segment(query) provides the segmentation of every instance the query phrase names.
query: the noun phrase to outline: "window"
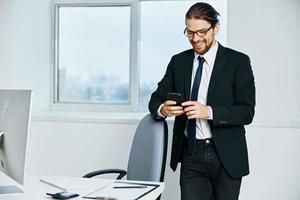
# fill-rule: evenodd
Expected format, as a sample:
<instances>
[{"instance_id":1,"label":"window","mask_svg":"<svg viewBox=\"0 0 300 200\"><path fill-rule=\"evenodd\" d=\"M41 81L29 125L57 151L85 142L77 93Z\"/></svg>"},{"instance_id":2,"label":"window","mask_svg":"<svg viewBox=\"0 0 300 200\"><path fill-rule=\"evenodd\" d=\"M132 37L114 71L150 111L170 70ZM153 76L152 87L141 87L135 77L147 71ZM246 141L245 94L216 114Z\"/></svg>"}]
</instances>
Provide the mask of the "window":
<instances>
[{"instance_id":1,"label":"window","mask_svg":"<svg viewBox=\"0 0 300 200\"><path fill-rule=\"evenodd\" d=\"M163 76L171 56L191 47L183 33L185 26L184 21L186 12L190 6L198 1L167 0L163 1L154 0L150 1L104 1L98 0L88 3L88 1L81 1L74 3L65 0L55 2L55 59L54 107L88 110L88 108L94 110L139 111L145 111L151 94L156 88L158 82ZM226 40L227 1L209 1L221 14L221 30L218 35L218 40L224 44Z\"/></svg>"},{"instance_id":2,"label":"window","mask_svg":"<svg viewBox=\"0 0 300 200\"><path fill-rule=\"evenodd\" d=\"M130 49L130 6L101 7L97 7L60 7L58 11L59 12L58 55L58 100L60 102L84 102L91 103L95 102L129 104L129 93ZM118 17L111 17L113 13L117 13Z\"/></svg>"}]
</instances>

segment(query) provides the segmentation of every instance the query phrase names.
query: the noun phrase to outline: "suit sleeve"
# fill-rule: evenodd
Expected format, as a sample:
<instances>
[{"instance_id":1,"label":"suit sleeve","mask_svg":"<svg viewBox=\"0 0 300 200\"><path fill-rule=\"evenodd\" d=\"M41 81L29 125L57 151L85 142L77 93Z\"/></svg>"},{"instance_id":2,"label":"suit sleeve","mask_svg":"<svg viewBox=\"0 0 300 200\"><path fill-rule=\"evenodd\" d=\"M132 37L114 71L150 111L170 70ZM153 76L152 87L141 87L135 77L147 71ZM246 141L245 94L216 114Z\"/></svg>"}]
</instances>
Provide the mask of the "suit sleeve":
<instances>
[{"instance_id":1,"label":"suit sleeve","mask_svg":"<svg viewBox=\"0 0 300 200\"><path fill-rule=\"evenodd\" d=\"M248 56L241 56L239 63L234 73L234 101L233 105L224 106L212 107L213 113L213 119L211 123L213 127L226 126L235 126L246 125L251 123L253 119L255 110L254 111L255 103L255 86L253 72L251 68L250 60Z\"/></svg>"},{"instance_id":2,"label":"suit sleeve","mask_svg":"<svg viewBox=\"0 0 300 200\"><path fill-rule=\"evenodd\" d=\"M165 119L157 115L157 111L160 105L166 101L167 99L167 95L168 93L173 91L173 82L174 76L173 78L174 62L174 55L171 59L171 60L169 63L165 74L161 81L158 84L157 90L152 93L151 98L148 105L149 110L153 117L158 120Z\"/></svg>"}]
</instances>

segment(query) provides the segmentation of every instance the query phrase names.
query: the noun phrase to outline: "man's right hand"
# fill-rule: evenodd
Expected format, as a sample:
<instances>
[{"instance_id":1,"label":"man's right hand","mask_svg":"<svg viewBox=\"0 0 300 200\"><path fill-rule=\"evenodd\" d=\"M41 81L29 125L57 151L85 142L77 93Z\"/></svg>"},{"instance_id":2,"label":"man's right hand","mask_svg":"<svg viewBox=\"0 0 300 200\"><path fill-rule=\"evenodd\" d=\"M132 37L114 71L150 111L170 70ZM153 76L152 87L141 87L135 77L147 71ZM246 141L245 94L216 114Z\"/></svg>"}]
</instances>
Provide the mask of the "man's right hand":
<instances>
[{"instance_id":1,"label":"man's right hand","mask_svg":"<svg viewBox=\"0 0 300 200\"><path fill-rule=\"evenodd\" d=\"M160 112L163 116L168 117L176 116L180 115L184 113L183 107L181 106L176 106L176 102L171 100L167 100L163 105L160 111Z\"/></svg>"}]
</instances>

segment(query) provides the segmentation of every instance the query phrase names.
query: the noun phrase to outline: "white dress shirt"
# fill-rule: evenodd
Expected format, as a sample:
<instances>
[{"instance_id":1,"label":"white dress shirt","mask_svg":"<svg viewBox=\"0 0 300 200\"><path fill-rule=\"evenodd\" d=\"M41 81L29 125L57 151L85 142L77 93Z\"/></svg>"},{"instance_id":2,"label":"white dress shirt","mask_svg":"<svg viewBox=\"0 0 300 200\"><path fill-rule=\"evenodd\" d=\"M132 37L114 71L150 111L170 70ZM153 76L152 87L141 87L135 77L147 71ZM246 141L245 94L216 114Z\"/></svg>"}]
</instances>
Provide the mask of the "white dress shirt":
<instances>
[{"instance_id":1,"label":"white dress shirt","mask_svg":"<svg viewBox=\"0 0 300 200\"><path fill-rule=\"evenodd\" d=\"M201 81L198 94L198 102L199 102L204 105L207 105L207 97L208 89L212 72L215 61L218 48L218 42L217 42L209 49L210 50L203 55L200 55L195 52L191 82L191 91L192 89L193 83L196 72L197 69L199 64L198 57L198 56L202 56L205 60L203 64L203 68L202 72ZM196 119L196 139L200 139L211 138L212 136L209 124L208 123L208 119L213 119L212 113L212 109L211 111L211 116L207 119ZM185 133L187 136L187 129L186 127Z\"/></svg>"},{"instance_id":2,"label":"white dress shirt","mask_svg":"<svg viewBox=\"0 0 300 200\"><path fill-rule=\"evenodd\" d=\"M198 102L199 102L204 105L207 105L207 97L208 89L212 72L215 61L218 48L218 42L216 41L214 45L203 55L200 55L195 52L194 55L195 53L193 64L193 68L191 82L191 91L192 89L193 83L196 72L197 69L199 64L198 57L198 56L202 56L205 60L203 64L203 68L202 72L201 81L198 94ZM212 136L210 128L207 120L212 120L213 118L213 113L211 109L211 116L207 119L196 119L196 139L200 139L211 138ZM164 116L160 113L160 111L163 105L162 103L157 110L157 114L162 117ZM186 127L185 133L187 136L187 129Z\"/></svg>"}]
</instances>

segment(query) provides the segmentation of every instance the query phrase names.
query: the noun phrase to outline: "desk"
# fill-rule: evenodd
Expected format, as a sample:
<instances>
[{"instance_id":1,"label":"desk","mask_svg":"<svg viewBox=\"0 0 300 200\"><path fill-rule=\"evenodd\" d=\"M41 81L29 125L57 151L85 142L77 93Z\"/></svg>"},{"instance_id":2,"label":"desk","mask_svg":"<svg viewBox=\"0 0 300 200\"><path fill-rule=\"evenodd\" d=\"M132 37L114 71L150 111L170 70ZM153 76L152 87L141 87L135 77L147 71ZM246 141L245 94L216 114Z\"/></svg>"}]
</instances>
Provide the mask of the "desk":
<instances>
[{"instance_id":1,"label":"desk","mask_svg":"<svg viewBox=\"0 0 300 200\"><path fill-rule=\"evenodd\" d=\"M17 186L24 190L24 193L18 194L10 194L0 195L0 200L39 200L46 199L50 200L51 198L45 194L47 193L45 192L54 193L62 191L39 181L41 179L56 180L63 181L65 185L70 184L70 188L69 192L79 193L81 197L71 198L75 200L78 199L85 200L82 196L92 192L102 187L100 186L111 184L116 180L108 179L98 179L94 178L94 179L70 177L64 177L42 176L28 176L23 187L13 181L14 180L9 179L5 182L6 186L8 182ZM141 183L158 184L159 186L154 190L141 198L140 200L154 200L163 192L164 188L164 183L154 182L143 182L139 181ZM0 172L0 179L3 180L5 175ZM125 182L130 182L129 180ZM82 187L77 187L80 185ZM3 185L2 180L1 183Z\"/></svg>"}]
</instances>

